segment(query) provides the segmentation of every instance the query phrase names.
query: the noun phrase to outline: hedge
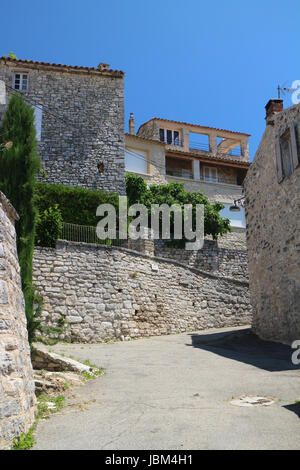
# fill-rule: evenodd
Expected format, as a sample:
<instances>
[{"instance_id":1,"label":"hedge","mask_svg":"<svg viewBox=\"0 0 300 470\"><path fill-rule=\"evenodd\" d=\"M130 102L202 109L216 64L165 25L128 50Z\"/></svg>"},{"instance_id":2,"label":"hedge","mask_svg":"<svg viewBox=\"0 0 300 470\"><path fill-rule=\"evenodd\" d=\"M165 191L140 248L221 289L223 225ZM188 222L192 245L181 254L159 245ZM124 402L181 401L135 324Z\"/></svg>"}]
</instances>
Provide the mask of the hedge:
<instances>
[{"instance_id":1,"label":"hedge","mask_svg":"<svg viewBox=\"0 0 300 470\"><path fill-rule=\"evenodd\" d=\"M96 209L100 204L109 203L113 205L117 210L118 206L118 196L114 193L101 190L96 190L92 191L81 187L70 187L59 184L37 183L35 190L35 197L36 205L40 214L52 207L58 206L61 212L63 222L82 225L96 226L100 218L96 216Z\"/></svg>"}]
</instances>

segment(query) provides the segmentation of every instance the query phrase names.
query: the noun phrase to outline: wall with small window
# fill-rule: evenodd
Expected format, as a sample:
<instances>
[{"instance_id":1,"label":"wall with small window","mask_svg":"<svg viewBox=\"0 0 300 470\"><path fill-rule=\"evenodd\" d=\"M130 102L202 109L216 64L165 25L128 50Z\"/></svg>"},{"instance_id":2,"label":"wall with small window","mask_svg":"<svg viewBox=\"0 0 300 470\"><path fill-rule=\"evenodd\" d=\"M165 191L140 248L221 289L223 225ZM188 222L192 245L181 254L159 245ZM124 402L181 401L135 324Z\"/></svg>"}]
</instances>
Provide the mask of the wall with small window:
<instances>
[{"instance_id":1,"label":"wall with small window","mask_svg":"<svg viewBox=\"0 0 300 470\"><path fill-rule=\"evenodd\" d=\"M17 72L19 73L15 73L13 77L13 88L20 91L28 91L28 74L26 73L21 73Z\"/></svg>"},{"instance_id":2,"label":"wall with small window","mask_svg":"<svg viewBox=\"0 0 300 470\"><path fill-rule=\"evenodd\" d=\"M49 64L36 63L0 58L0 78L6 85L6 106L11 93L21 93L26 102L33 107L37 139L39 143L39 153L45 173L39 173L38 179L51 183L57 183L73 186L81 186L92 190L99 189L125 194L124 120L123 116L124 100L124 81L122 73L116 71L102 73L94 68L88 70Z\"/></svg>"},{"instance_id":3,"label":"wall with small window","mask_svg":"<svg viewBox=\"0 0 300 470\"><path fill-rule=\"evenodd\" d=\"M300 276L299 253L300 189L300 103L275 114L267 119L267 126L253 162L250 167L244 182L246 198L245 207L247 226L247 240L249 260L249 272L251 296L254 309L254 319L252 327L257 334L266 339L286 342L291 344L294 339L300 339Z\"/></svg>"},{"instance_id":4,"label":"wall with small window","mask_svg":"<svg viewBox=\"0 0 300 470\"><path fill-rule=\"evenodd\" d=\"M147 184L162 184L166 183L165 174L165 150L164 145L162 145L158 142L151 140L142 139L134 135L126 134L125 137L125 168L126 172L136 173L142 176L147 182Z\"/></svg>"}]
</instances>

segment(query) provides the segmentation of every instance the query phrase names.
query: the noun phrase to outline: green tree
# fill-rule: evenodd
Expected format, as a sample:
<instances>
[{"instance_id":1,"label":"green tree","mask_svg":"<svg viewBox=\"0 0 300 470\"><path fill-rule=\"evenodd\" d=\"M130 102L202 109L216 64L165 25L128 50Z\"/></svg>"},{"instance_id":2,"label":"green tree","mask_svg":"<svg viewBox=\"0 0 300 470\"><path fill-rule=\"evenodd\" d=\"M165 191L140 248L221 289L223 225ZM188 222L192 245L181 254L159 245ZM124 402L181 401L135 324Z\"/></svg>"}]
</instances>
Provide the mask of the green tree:
<instances>
[{"instance_id":1,"label":"green tree","mask_svg":"<svg viewBox=\"0 0 300 470\"><path fill-rule=\"evenodd\" d=\"M34 288L32 284L32 262L34 246L36 215L36 211L33 198L36 175L40 168L40 162L37 151L36 133L34 123L34 110L26 104L20 94L13 94L10 99L0 132L0 185L0 190L8 197L20 216L20 220L16 222L17 242L17 248L21 272L22 286L25 299L28 334L31 342L34 330L38 323L34 313ZM8 142L12 145L2 145Z\"/></svg>"},{"instance_id":2,"label":"green tree","mask_svg":"<svg viewBox=\"0 0 300 470\"><path fill-rule=\"evenodd\" d=\"M230 220L222 218L220 211L225 207L220 202L211 204L208 199L201 191L193 192L187 192L184 188L184 184L179 182L159 185L151 185L148 189L142 177L128 174L126 177L126 186L129 206L136 203L144 204L148 208L149 220L149 227L151 220L151 204L166 204L170 205L177 204L183 208L184 204L191 204L193 207L193 230L195 230L195 224L196 220L195 213L197 204L204 204L204 234L212 236L215 241L219 236L231 231ZM174 216L171 213L171 233Z\"/></svg>"}]
</instances>

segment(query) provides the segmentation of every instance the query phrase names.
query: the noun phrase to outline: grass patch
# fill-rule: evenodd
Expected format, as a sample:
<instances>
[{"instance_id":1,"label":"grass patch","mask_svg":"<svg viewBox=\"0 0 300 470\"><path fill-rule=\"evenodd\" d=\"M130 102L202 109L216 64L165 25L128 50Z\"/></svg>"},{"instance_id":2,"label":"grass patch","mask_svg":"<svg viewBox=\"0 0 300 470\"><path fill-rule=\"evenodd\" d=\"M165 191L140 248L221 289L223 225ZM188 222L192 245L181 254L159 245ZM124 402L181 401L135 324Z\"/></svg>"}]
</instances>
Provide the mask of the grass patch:
<instances>
[{"instance_id":1,"label":"grass patch","mask_svg":"<svg viewBox=\"0 0 300 470\"><path fill-rule=\"evenodd\" d=\"M59 411L64 407L65 403L65 397L61 395L60 395L56 397L50 397L44 394L40 394L37 398L38 402L38 408L37 419L46 419L50 417L50 415ZM48 403L53 403L54 407L49 407Z\"/></svg>"},{"instance_id":2,"label":"grass patch","mask_svg":"<svg viewBox=\"0 0 300 470\"><path fill-rule=\"evenodd\" d=\"M37 423L39 419L45 419L49 418L51 414L61 410L65 404L65 397L61 396L53 397L49 397L44 394L42 394L37 397L38 402L37 409L37 414L33 425L27 433L22 433L18 439L13 440L13 446L10 450L27 450L31 448L35 444L34 433ZM55 408L49 408L48 403L53 403L55 406Z\"/></svg>"}]
</instances>

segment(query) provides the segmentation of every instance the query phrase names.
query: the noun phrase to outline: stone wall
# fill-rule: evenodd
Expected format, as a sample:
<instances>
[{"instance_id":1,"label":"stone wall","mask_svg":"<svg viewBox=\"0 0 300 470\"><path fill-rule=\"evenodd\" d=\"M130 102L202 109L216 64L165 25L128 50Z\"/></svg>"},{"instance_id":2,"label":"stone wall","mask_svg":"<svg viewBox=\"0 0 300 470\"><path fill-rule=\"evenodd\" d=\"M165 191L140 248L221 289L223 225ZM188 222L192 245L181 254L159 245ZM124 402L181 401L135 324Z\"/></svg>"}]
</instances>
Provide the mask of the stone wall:
<instances>
[{"instance_id":1,"label":"stone wall","mask_svg":"<svg viewBox=\"0 0 300 470\"><path fill-rule=\"evenodd\" d=\"M251 309L249 301L248 282L218 276L188 267L175 261L150 256L129 249L83 244L72 242L58 242L57 249L43 248L36 248L34 258L34 278L36 286L44 299L43 324L56 327L64 322L64 327L61 331L59 337L70 341L95 342L116 338L123 339L135 337L166 334L213 327L234 326L248 324L251 320Z\"/></svg>"},{"instance_id":2,"label":"stone wall","mask_svg":"<svg viewBox=\"0 0 300 470\"><path fill-rule=\"evenodd\" d=\"M222 276L248 281L248 260L246 248L241 246L240 249L236 248L236 244L233 242L230 247L229 241L226 247L222 247L222 242L223 241L217 242L206 239L203 248L200 250L191 251L183 249L171 247L159 240L155 240L155 256L173 259L192 267ZM226 240L223 243L226 244Z\"/></svg>"},{"instance_id":3,"label":"stone wall","mask_svg":"<svg viewBox=\"0 0 300 470\"><path fill-rule=\"evenodd\" d=\"M247 240L249 260L249 278L253 311L253 330L263 338L288 342L293 340L300 339L300 265L299 260L300 238L300 169L299 165L291 175L278 182L276 155L276 140L292 124L296 131L298 159L300 159L300 105L296 105L273 116L269 120L263 137L245 181L246 199L245 209L247 224Z\"/></svg>"},{"instance_id":4,"label":"stone wall","mask_svg":"<svg viewBox=\"0 0 300 470\"><path fill-rule=\"evenodd\" d=\"M42 165L48 175L40 180L52 183L59 183L72 186L81 186L92 190L101 188L108 191L114 191L120 194L125 194L124 112L124 81L122 72L106 71L102 72L96 69L80 69L72 67L41 65L29 62L0 59L0 77L9 87L13 87L13 79L14 73L28 73L28 91L22 93L26 101L42 107L42 121L41 140L39 144L39 151L42 161ZM98 165L103 163L103 172L99 174ZM7 87L7 99L12 90Z\"/></svg>"},{"instance_id":5,"label":"stone wall","mask_svg":"<svg viewBox=\"0 0 300 470\"><path fill-rule=\"evenodd\" d=\"M15 211L3 194L0 191L0 449L10 448L14 438L18 437L23 432L27 432L34 421L36 399L35 401L33 375L27 334L24 299L21 287L20 271L16 249L16 237L14 223L18 217Z\"/></svg>"}]
</instances>

